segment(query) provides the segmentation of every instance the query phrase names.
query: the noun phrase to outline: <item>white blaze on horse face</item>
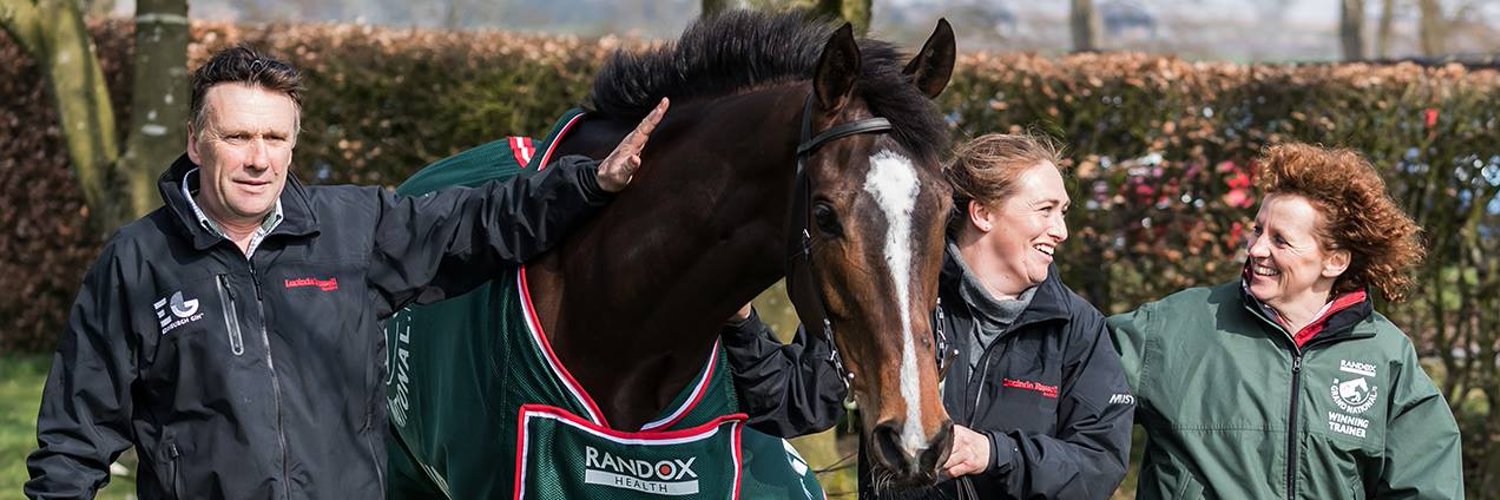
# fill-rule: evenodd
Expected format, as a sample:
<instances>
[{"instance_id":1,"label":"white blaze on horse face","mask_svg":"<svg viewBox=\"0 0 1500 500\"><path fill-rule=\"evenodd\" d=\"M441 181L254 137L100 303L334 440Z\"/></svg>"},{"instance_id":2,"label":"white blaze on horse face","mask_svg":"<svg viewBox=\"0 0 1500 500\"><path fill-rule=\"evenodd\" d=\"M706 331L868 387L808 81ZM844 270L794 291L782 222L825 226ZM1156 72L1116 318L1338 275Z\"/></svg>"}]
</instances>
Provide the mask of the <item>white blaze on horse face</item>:
<instances>
[{"instance_id":1,"label":"white blaze on horse face","mask_svg":"<svg viewBox=\"0 0 1500 500\"><path fill-rule=\"evenodd\" d=\"M902 330L902 350L900 372L900 391L906 406L906 419L900 434L901 446L914 458L926 446L926 440L922 428L918 360L911 325L910 300L912 249L912 217L920 187L915 169L910 159L890 151L882 150L871 157L864 190L869 193L880 208L887 222L887 229L884 248L885 262L891 274Z\"/></svg>"}]
</instances>

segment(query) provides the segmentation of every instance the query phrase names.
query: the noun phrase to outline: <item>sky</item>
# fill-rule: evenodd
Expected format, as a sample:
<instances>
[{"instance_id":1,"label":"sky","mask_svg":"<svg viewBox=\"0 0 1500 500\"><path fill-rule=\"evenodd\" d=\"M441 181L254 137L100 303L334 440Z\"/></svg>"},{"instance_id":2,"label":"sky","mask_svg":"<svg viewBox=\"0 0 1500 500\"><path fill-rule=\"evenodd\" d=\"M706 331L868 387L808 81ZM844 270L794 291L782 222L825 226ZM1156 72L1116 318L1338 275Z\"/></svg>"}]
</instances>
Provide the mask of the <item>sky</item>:
<instances>
[{"instance_id":1,"label":"sky","mask_svg":"<svg viewBox=\"0 0 1500 500\"><path fill-rule=\"evenodd\" d=\"M280 21L353 22L405 27L512 30L597 36L608 34L662 38L672 37L697 15L701 0L438 0L414 3L405 0L190 0L191 18L248 22ZM1337 34L1339 0L1095 0L1102 12L1113 6L1128 21L1103 34L1103 49L1172 53L1191 60L1274 61L1325 61L1342 57ZM874 0L873 35L903 44L919 44L939 16L953 21L963 50L1024 50L1056 55L1072 48L1067 19L1069 1L1062 0ZM1448 7L1468 3L1480 6L1469 27L1450 36L1450 52L1500 53L1500 18L1500 0L1438 0ZM1415 0L1399 0L1390 57L1417 56ZM1366 0L1369 56L1374 56L1374 33L1381 0ZM132 15L134 0L116 0L116 14Z\"/></svg>"}]
</instances>

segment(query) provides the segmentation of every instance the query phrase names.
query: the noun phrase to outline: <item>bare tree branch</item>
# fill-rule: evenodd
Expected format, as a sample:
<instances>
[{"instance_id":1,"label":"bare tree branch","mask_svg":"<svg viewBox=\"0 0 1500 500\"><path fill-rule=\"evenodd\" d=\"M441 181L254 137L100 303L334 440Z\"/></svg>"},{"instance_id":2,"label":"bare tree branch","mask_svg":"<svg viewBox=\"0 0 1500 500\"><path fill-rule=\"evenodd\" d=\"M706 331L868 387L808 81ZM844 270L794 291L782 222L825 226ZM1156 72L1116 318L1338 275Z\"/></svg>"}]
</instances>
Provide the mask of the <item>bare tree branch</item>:
<instances>
[{"instance_id":1,"label":"bare tree branch","mask_svg":"<svg viewBox=\"0 0 1500 500\"><path fill-rule=\"evenodd\" d=\"M42 44L42 32L38 21L37 8L31 0L0 0L0 26L28 52L36 52Z\"/></svg>"},{"instance_id":2,"label":"bare tree branch","mask_svg":"<svg viewBox=\"0 0 1500 500\"><path fill-rule=\"evenodd\" d=\"M36 24L41 43L29 52L39 63L48 83L49 92L57 109L65 140L65 146L87 204L92 212L113 212L113 201L108 194L111 183L110 170L119 155L115 116L101 68L93 49L93 45L77 3L70 0L42 0L35 4ZM96 229L106 233L114 228L106 223L96 225ZM104 214L91 213L91 220L103 222L96 216ZM115 218L106 215L104 221Z\"/></svg>"}]
</instances>

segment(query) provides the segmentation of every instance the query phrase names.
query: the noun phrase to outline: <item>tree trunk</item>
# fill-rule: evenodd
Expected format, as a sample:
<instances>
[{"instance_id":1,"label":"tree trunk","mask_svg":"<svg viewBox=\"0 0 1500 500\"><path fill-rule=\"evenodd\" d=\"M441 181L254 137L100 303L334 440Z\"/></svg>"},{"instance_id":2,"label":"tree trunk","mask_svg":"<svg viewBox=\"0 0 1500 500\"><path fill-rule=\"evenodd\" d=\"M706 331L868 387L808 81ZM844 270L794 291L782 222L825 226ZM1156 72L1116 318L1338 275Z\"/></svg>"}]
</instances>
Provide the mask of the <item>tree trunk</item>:
<instances>
[{"instance_id":1,"label":"tree trunk","mask_svg":"<svg viewBox=\"0 0 1500 500\"><path fill-rule=\"evenodd\" d=\"M1382 0L1381 15L1380 13L1376 44L1376 59L1386 59L1390 57L1390 39L1392 35L1395 5L1395 0Z\"/></svg>"},{"instance_id":2,"label":"tree trunk","mask_svg":"<svg viewBox=\"0 0 1500 500\"><path fill-rule=\"evenodd\" d=\"M1356 61L1364 59L1364 0L1341 0L1340 37L1344 61Z\"/></svg>"},{"instance_id":3,"label":"tree trunk","mask_svg":"<svg viewBox=\"0 0 1500 500\"><path fill-rule=\"evenodd\" d=\"M708 17L732 8L735 2L732 0L702 0L701 5L701 16Z\"/></svg>"},{"instance_id":4,"label":"tree trunk","mask_svg":"<svg viewBox=\"0 0 1500 500\"><path fill-rule=\"evenodd\" d=\"M445 5L442 23L443 27L448 30L456 30L462 27L463 20L464 20L462 0L448 0Z\"/></svg>"},{"instance_id":5,"label":"tree trunk","mask_svg":"<svg viewBox=\"0 0 1500 500\"><path fill-rule=\"evenodd\" d=\"M861 37L866 35L869 29L872 13L872 6L873 0L843 0L840 14L843 19L849 22L853 25L855 35Z\"/></svg>"},{"instance_id":6,"label":"tree trunk","mask_svg":"<svg viewBox=\"0 0 1500 500\"><path fill-rule=\"evenodd\" d=\"M128 202L124 222L144 215L161 204L156 185L156 175L184 152L189 99L189 80L186 49L189 39L188 8L186 0L137 0L134 64L134 75L130 126L124 155L119 159L117 171L126 180L123 194Z\"/></svg>"},{"instance_id":7,"label":"tree trunk","mask_svg":"<svg viewBox=\"0 0 1500 500\"><path fill-rule=\"evenodd\" d=\"M836 19L842 19L842 0L817 0L811 10L817 14Z\"/></svg>"},{"instance_id":8,"label":"tree trunk","mask_svg":"<svg viewBox=\"0 0 1500 500\"><path fill-rule=\"evenodd\" d=\"M1074 51L1078 52L1098 50L1098 45L1101 20L1094 6L1093 0L1071 0L1070 19Z\"/></svg>"},{"instance_id":9,"label":"tree trunk","mask_svg":"<svg viewBox=\"0 0 1500 500\"><path fill-rule=\"evenodd\" d=\"M1418 0L1419 12L1419 43L1421 52L1425 56L1437 56L1445 53L1445 37L1446 23L1438 0Z\"/></svg>"}]
</instances>

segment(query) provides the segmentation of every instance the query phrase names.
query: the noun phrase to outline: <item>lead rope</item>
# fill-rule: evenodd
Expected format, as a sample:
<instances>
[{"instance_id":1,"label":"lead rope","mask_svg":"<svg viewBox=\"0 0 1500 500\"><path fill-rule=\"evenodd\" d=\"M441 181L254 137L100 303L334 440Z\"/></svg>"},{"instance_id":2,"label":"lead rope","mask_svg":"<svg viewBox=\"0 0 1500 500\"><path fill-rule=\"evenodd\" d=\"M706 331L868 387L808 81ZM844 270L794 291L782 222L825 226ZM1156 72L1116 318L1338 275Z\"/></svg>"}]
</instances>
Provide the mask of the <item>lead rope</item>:
<instances>
[{"instance_id":1,"label":"lead rope","mask_svg":"<svg viewBox=\"0 0 1500 500\"><path fill-rule=\"evenodd\" d=\"M963 476L955 480L958 484L957 492L958 496L958 500L977 500L980 498L975 489L969 476Z\"/></svg>"},{"instance_id":2,"label":"lead rope","mask_svg":"<svg viewBox=\"0 0 1500 500\"><path fill-rule=\"evenodd\" d=\"M935 328L938 343L936 351L940 354L938 361L940 380L945 380L948 370L956 360L959 353L957 347L952 347L946 335L945 320L945 312L941 304L941 297L937 299ZM979 496L972 483L971 477L967 476L955 477L957 500L979 500Z\"/></svg>"}]
</instances>

